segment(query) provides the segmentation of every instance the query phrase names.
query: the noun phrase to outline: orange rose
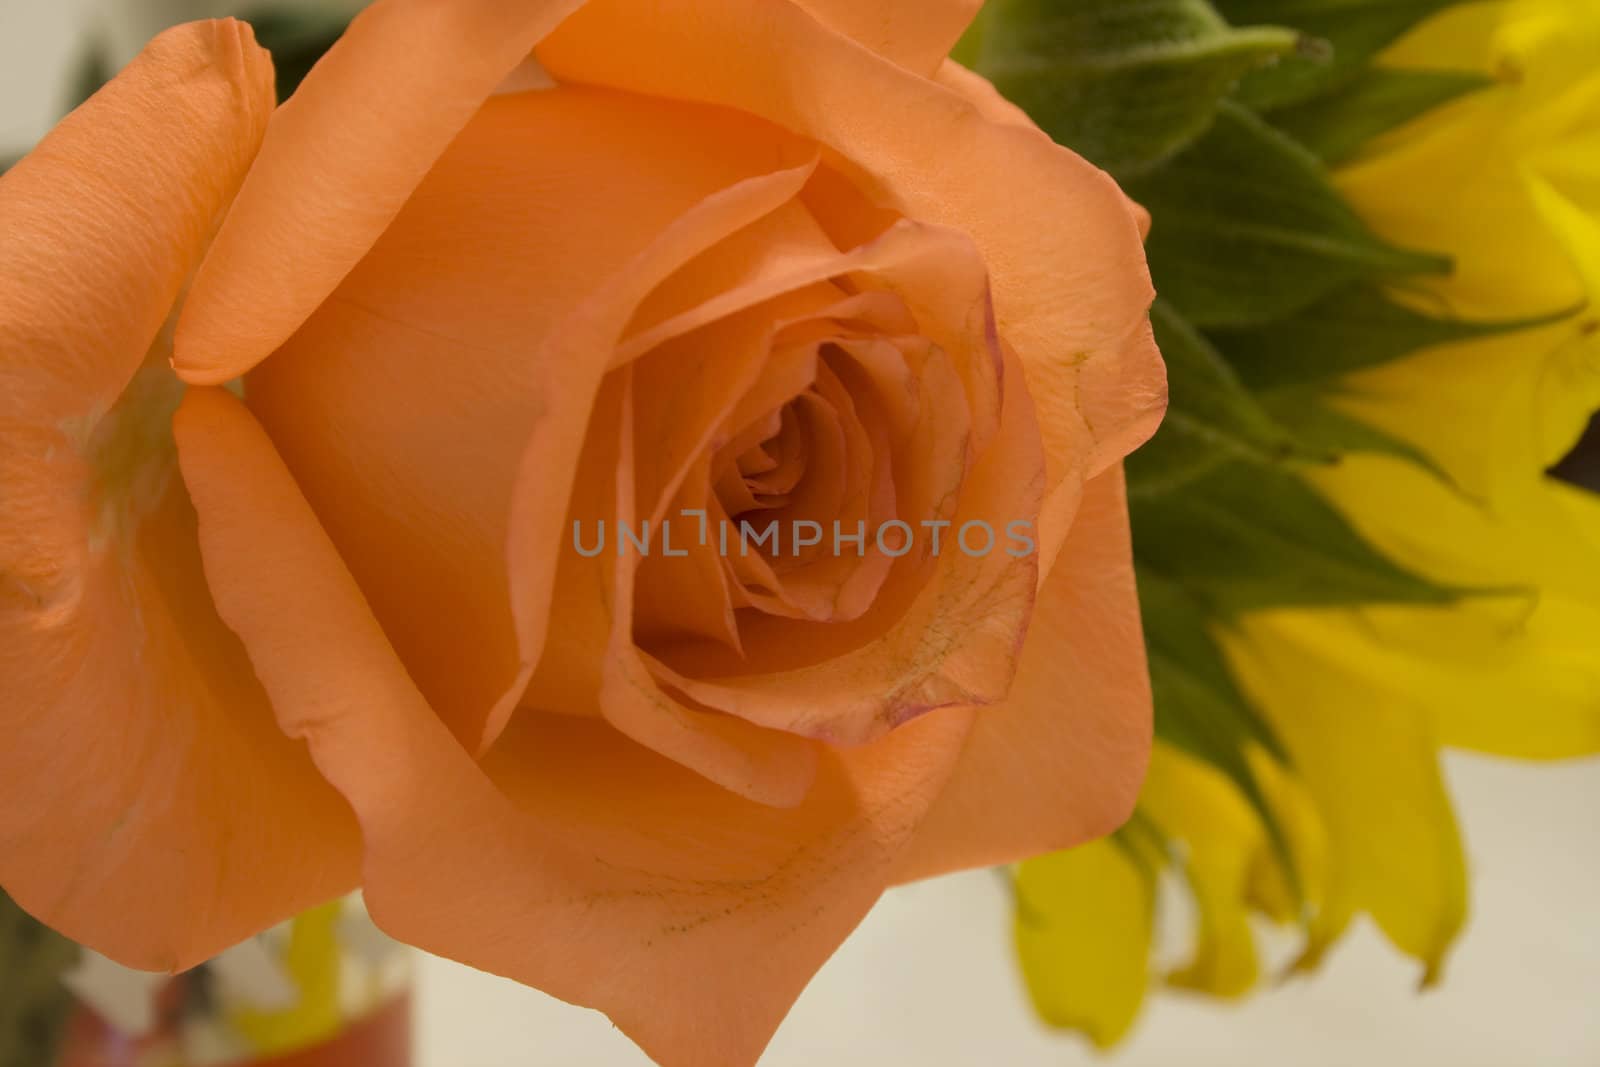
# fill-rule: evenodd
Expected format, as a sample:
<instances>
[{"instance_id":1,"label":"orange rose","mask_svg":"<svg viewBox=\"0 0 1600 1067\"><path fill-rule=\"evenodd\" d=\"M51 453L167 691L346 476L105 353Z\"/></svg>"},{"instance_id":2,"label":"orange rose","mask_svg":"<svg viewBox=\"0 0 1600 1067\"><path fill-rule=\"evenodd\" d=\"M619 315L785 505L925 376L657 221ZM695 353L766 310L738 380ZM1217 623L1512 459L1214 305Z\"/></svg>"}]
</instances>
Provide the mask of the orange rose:
<instances>
[{"instance_id":1,"label":"orange rose","mask_svg":"<svg viewBox=\"0 0 1600 1067\"><path fill-rule=\"evenodd\" d=\"M72 936L136 967L183 968L279 918L360 883L376 920L399 938L599 1008L666 1064L751 1063L809 977L891 883L1067 846L1113 829L1132 807L1149 745L1149 709L1119 460L1152 432L1165 403L1136 214L1109 179L1038 132L977 78L943 59L978 5L972 0L702 0L688 6L632 0L384 0L367 10L287 105L272 114L270 64L238 23L190 24L164 36L0 182L0 477L1 881L23 905Z\"/></svg>"}]
</instances>

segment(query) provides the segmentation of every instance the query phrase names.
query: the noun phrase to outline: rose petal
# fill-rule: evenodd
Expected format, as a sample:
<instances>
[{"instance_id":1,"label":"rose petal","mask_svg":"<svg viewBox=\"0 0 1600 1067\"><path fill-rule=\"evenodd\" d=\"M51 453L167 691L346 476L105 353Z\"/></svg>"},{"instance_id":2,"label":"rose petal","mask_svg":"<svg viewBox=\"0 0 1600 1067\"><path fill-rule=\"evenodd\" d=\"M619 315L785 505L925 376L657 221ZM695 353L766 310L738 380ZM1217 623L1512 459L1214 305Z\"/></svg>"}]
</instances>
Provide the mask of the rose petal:
<instances>
[{"instance_id":1,"label":"rose petal","mask_svg":"<svg viewBox=\"0 0 1600 1067\"><path fill-rule=\"evenodd\" d=\"M623 734L757 802L791 806L802 800L816 775L816 753L808 742L757 728L738 720L683 706L659 690L639 666L633 649L635 552L623 553L622 523L638 537L645 537L635 506L631 367L609 376L592 413L569 507L573 522L596 532L604 521L611 537L601 551L580 553L565 544L557 571L555 599L561 613L523 703L534 713L551 711L602 716ZM648 542L658 551L661 545L652 534Z\"/></svg>"},{"instance_id":2,"label":"rose petal","mask_svg":"<svg viewBox=\"0 0 1600 1067\"><path fill-rule=\"evenodd\" d=\"M843 432L843 456L835 474L840 478L836 502L817 509L814 485L824 480L814 473L770 515L793 531L792 522L809 518L820 526L821 543L783 570L783 592L790 602L809 601L808 617L822 621L843 621L858 618L868 610L893 566L893 559L877 547L868 533L897 517L893 479L892 448L887 427L870 389L864 389L858 399L833 365L837 360L843 372L851 372L854 366L842 350L830 351L821 362L814 395L833 410ZM856 548L842 538L860 534L863 543ZM813 468L827 459L815 456L810 462Z\"/></svg>"},{"instance_id":3,"label":"rose petal","mask_svg":"<svg viewBox=\"0 0 1600 1067\"><path fill-rule=\"evenodd\" d=\"M796 200L729 236L690 261L656 287L642 302L629 325L627 338L610 357L609 367L621 366L714 319L802 285L789 280L808 276L827 277L816 268L836 260L839 250L800 200ZM729 292L748 294L730 301Z\"/></svg>"},{"instance_id":4,"label":"rose petal","mask_svg":"<svg viewBox=\"0 0 1600 1067\"><path fill-rule=\"evenodd\" d=\"M1006 702L980 711L957 771L926 822L901 877L910 880L974 866L1009 862L1097 838L1120 826L1133 809L1149 757L1152 730L1150 690L1136 596L1123 477L1119 467L1089 482L1080 513L1058 563L1041 588L1016 679Z\"/></svg>"},{"instance_id":5,"label":"rose petal","mask_svg":"<svg viewBox=\"0 0 1600 1067\"><path fill-rule=\"evenodd\" d=\"M946 775L971 719L968 712L931 716L866 751L825 758L804 805L786 810L749 803L619 737L603 724L553 715L517 718L480 771L422 700L266 436L244 408L223 391L195 391L178 417L186 474L200 506L206 565L224 615L240 634L289 731L307 737L318 765L356 807L367 851L364 886L374 919L399 938L602 1010L663 1065L752 1065L799 990L871 905Z\"/></svg>"},{"instance_id":6,"label":"rose petal","mask_svg":"<svg viewBox=\"0 0 1600 1067\"><path fill-rule=\"evenodd\" d=\"M275 116L253 167L194 286L178 328L175 365L186 382L218 385L247 372L288 339L378 240L432 165L501 81L526 58L533 45L583 0L379 0L361 13Z\"/></svg>"},{"instance_id":7,"label":"rose petal","mask_svg":"<svg viewBox=\"0 0 1600 1067\"><path fill-rule=\"evenodd\" d=\"M672 551L686 553L681 559L667 559L663 552L643 561L636 577L636 631L638 640L645 645L669 644L678 640L704 640L719 643L736 653L741 649L729 577L711 532L710 509L713 504L710 455L701 455L689 467L678 495L672 502ZM708 518L703 531L697 515L682 515L683 511L704 512Z\"/></svg>"},{"instance_id":8,"label":"rose petal","mask_svg":"<svg viewBox=\"0 0 1600 1067\"><path fill-rule=\"evenodd\" d=\"M0 181L0 493L6 516L0 532L0 721L0 881L25 908L78 941L137 968L171 970L193 965L253 932L352 886L359 843L347 808L317 775L302 747L284 738L236 640L217 617L201 572L192 510L177 473L167 419L180 389L157 337L258 144L274 101L271 62L241 22L187 24L163 35Z\"/></svg>"},{"instance_id":9,"label":"rose petal","mask_svg":"<svg viewBox=\"0 0 1600 1067\"><path fill-rule=\"evenodd\" d=\"M826 324L829 315L846 313L882 319L878 327L921 331L926 337L899 339L883 353L843 344L885 398L884 413L893 428L899 518L911 523L950 519L949 504L971 451L984 447L995 432L999 416L997 359L984 268L969 239L953 231L901 221L867 244L844 252L757 256L748 280L710 295L702 302L638 330L618 349L620 360L636 360L645 352L784 293L796 292L831 279L841 279L863 293L816 317L816 337L848 336L865 325ZM776 614L808 619L817 613L788 600L767 563L753 552L731 554L731 566L748 590L744 601ZM838 651L856 647L878 636L908 601L900 597L871 624L827 635ZM735 424L768 414L792 395L783 392L770 407L759 405L734 417ZM897 416L896 397L909 389L911 423ZM798 648L787 632L773 637L791 661ZM768 370L753 398L780 380ZM711 516L711 529L719 531L728 514ZM717 277L737 278L737 274L718 269ZM739 673L754 664L739 664L732 671ZM761 648L747 649L759 661ZM737 542L737 526L728 535Z\"/></svg>"},{"instance_id":10,"label":"rose petal","mask_svg":"<svg viewBox=\"0 0 1600 1067\"><path fill-rule=\"evenodd\" d=\"M959 503L932 568L907 606L883 596L863 627L871 637L848 651L826 647L845 627L839 624L804 629L785 620L772 636L784 639L801 666L714 678L690 676L661 661L654 665L657 675L692 699L758 724L840 744L865 744L933 709L995 702L1006 695L1038 582L1036 554L1017 556L1008 551L1007 527L1016 517L1036 515L1043 481L1043 465L1029 397L1019 375L1008 386L998 437L966 474ZM959 531L968 523L985 524L992 542L985 551L983 529L966 551L958 546ZM926 541L930 533L918 530L914 536ZM875 616L892 611L888 621Z\"/></svg>"},{"instance_id":11,"label":"rose petal","mask_svg":"<svg viewBox=\"0 0 1600 1067\"><path fill-rule=\"evenodd\" d=\"M961 96L974 106L987 121L998 124L1008 124L1027 129L1039 129L1028 114L1004 96L987 78L952 60L947 59L940 64L933 77L936 82Z\"/></svg>"},{"instance_id":12,"label":"rose petal","mask_svg":"<svg viewBox=\"0 0 1600 1067\"><path fill-rule=\"evenodd\" d=\"M812 160L746 180L706 199L663 231L650 246L596 291L548 336L533 362L562 382L559 394L587 401L598 390L605 365L592 354L613 351L643 299L677 270L729 234L755 222L791 200L803 188L817 161ZM550 612L560 558L571 534L566 511L572 472L581 454L589 407L558 404L536 425L522 457L512 496L507 547L512 608L524 670L530 672L540 659L551 624ZM486 726L486 736L493 737L509 717L512 708L498 705Z\"/></svg>"},{"instance_id":13,"label":"rose petal","mask_svg":"<svg viewBox=\"0 0 1600 1067\"><path fill-rule=\"evenodd\" d=\"M987 120L999 124L1007 124L1029 129L1038 129L1030 116L1000 93L988 79L952 60L945 60L934 75L934 80L971 102ZM1141 239L1147 239L1152 221L1150 214L1143 206L1131 200L1126 200L1126 205L1134 217Z\"/></svg>"},{"instance_id":14,"label":"rose petal","mask_svg":"<svg viewBox=\"0 0 1600 1067\"><path fill-rule=\"evenodd\" d=\"M1050 464L1050 491L1105 469L1152 434L1165 408L1165 374L1146 316L1153 295L1136 221L1111 178L1038 132L989 121L962 96L845 41L784 0L752 5L744 0L704 0L688 20L675 5L624 0L593 0L540 44L538 56L558 79L602 84L674 98L715 103L755 113L832 146L859 171L854 177L907 217L962 229L977 242L992 273L1001 332L1017 349L1039 408ZM1051 509L1052 523L1063 524L1071 509Z\"/></svg>"},{"instance_id":15,"label":"rose petal","mask_svg":"<svg viewBox=\"0 0 1600 1067\"><path fill-rule=\"evenodd\" d=\"M570 527L562 526L591 401L604 369L603 346L561 360L539 354L568 312L671 228L709 245L792 197L810 163L794 140L765 124L730 113L585 89L564 88L492 99L467 126L368 256L294 337L247 378L247 396L346 558L425 696L469 747L489 742L510 713L537 648L524 657L509 610L506 546L513 493L525 491L560 546L570 545ZM537 434L536 477L526 490L514 489L525 446ZM770 191L726 192L786 164Z\"/></svg>"},{"instance_id":16,"label":"rose petal","mask_svg":"<svg viewBox=\"0 0 1600 1067\"><path fill-rule=\"evenodd\" d=\"M799 5L824 24L916 73L928 74L935 70L966 30L982 5L982 0L816 0L796 0Z\"/></svg>"},{"instance_id":17,"label":"rose petal","mask_svg":"<svg viewBox=\"0 0 1600 1067\"><path fill-rule=\"evenodd\" d=\"M698 631L738 647L723 560L718 557L710 524L682 512L707 509L711 458L719 436L727 433L752 390L766 389L776 378L788 391L784 399L805 388L815 373L815 357L803 362L771 353L775 332L785 317L805 313L814 305L806 293L795 293L711 324L674 341L630 365L641 402L635 405L637 440L653 442L638 458L636 516L648 519L657 539L652 551L640 560L638 578L638 623L661 632ZM697 616L711 625L694 625Z\"/></svg>"},{"instance_id":18,"label":"rose petal","mask_svg":"<svg viewBox=\"0 0 1600 1067\"><path fill-rule=\"evenodd\" d=\"M651 676L634 643L635 574L641 556L632 550L611 555L611 624L600 668L599 700L604 718L625 735L711 780L756 802L792 808L802 803L816 779L819 750L812 742L780 732L762 729L732 717L688 707L660 688ZM609 452L616 475L612 490L617 520L637 529L635 505L634 368L628 367L609 382L591 424L588 454ZM614 394L616 404L605 403Z\"/></svg>"}]
</instances>

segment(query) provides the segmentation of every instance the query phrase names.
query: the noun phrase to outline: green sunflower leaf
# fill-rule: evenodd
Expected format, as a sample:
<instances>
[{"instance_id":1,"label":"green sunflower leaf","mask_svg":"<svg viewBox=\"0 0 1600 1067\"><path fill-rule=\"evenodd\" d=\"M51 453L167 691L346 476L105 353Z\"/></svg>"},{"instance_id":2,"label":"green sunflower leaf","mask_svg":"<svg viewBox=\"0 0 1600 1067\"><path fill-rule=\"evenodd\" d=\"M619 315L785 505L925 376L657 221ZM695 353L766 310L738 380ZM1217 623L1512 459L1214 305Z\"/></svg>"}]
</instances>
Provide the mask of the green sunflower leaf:
<instances>
[{"instance_id":1,"label":"green sunflower leaf","mask_svg":"<svg viewBox=\"0 0 1600 1067\"><path fill-rule=\"evenodd\" d=\"M1140 575L1139 588L1141 610L1156 690L1156 731L1166 740L1210 762L1242 762L1242 753L1251 743L1260 746L1281 762L1288 763L1286 752L1267 724L1254 710L1235 681L1222 652L1208 632L1208 615L1180 585L1158 574Z\"/></svg>"},{"instance_id":2,"label":"green sunflower leaf","mask_svg":"<svg viewBox=\"0 0 1600 1067\"><path fill-rule=\"evenodd\" d=\"M1231 459L1248 458L1265 464L1295 459L1326 463L1332 455L1309 449L1278 422L1243 385L1219 353L1167 303L1158 299L1151 311L1155 336L1167 364L1170 400L1167 415L1154 439L1127 458L1127 471L1131 493L1164 492L1181 485Z\"/></svg>"},{"instance_id":3,"label":"green sunflower leaf","mask_svg":"<svg viewBox=\"0 0 1600 1067\"><path fill-rule=\"evenodd\" d=\"M1136 808L1125 823L1110 835L1110 840L1120 848L1124 849L1136 865L1152 878L1158 877L1170 861L1173 854L1172 843L1150 817L1141 808Z\"/></svg>"},{"instance_id":4,"label":"green sunflower leaf","mask_svg":"<svg viewBox=\"0 0 1600 1067\"><path fill-rule=\"evenodd\" d=\"M1217 9L1233 24L1244 25L1267 21L1291 26L1305 34L1306 43L1298 52L1273 67L1255 71L1241 82L1238 99L1257 110L1268 110L1301 102L1339 86L1356 76L1374 57L1424 19L1447 8L1470 0L1216 0Z\"/></svg>"},{"instance_id":5,"label":"green sunflower leaf","mask_svg":"<svg viewBox=\"0 0 1600 1067\"><path fill-rule=\"evenodd\" d=\"M1139 592L1151 673L1155 731L1162 740L1216 768L1238 789L1266 830L1283 871L1293 880L1294 865L1282 827L1246 755L1256 745L1285 765L1289 763L1286 751L1240 690L1221 651L1207 629L1207 614L1178 585L1146 572L1140 577Z\"/></svg>"},{"instance_id":6,"label":"green sunflower leaf","mask_svg":"<svg viewBox=\"0 0 1600 1067\"><path fill-rule=\"evenodd\" d=\"M1376 603L1451 603L1463 592L1446 589L1404 569L1375 550L1332 505L1300 477L1281 468L1232 461L1171 493L1130 497L1136 562L1153 573L1181 583L1207 608L1223 616L1276 607L1308 607Z\"/></svg>"},{"instance_id":7,"label":"green sunflower leaf","mask_svg":"<svg viewBox=\"0 0 1600 1067\"><path fill-rule=\"evenodd\" d=\"M1449 270L1449 259L1399 249L1376 238L1330 185L1323 167L1309 152L1243 108L1224 102L1211 131L1155 175L1128 183L1129 194L1150 210L1155 220L1147 248L1158 291L1192 322L1202 327L1256 325L1292 315L1351 282Z\"/></svg>"},{"instance_id":8,"label":"green sunflower leaf","mask_svg":"<svg viewBox=\"0 0 1600 1067\"><path fill-rule=\"evenodd\" d=\"M1292 136L1330 166L1347 160L1370 140L1455 99L1493 84L1493 80L1477 73L1368 68L1333 93L1272 113L1272 123Z\"/></svg>"},{"instance_id":9,"label":"green sunflower leaf","mask_svg":"<svg viewBox=\"0 0 1600 1067\"><path fill-rule=\"evenodd\" d=\"M989 0L954 55L989 77L1005 95L1029 113L1055 139L1120 177L1143 173L1171 157L1209 128L1218 102L1232 91L1243 74L1296 47L1297 33L1274 27L1231 28L1206 0L1073 0Z\"/></svg>"},{"instance_id":10,"label":"green sunflower leaf","mask_svg":"<svg viewBox=\"0 0 1600 1067\"><path fill-rule=\"evenodd\" d=\"M1371 284L1345 286L1285 318L1246 329L1216 328L1207 335L1248 388L1262 390L1323 381L1387 363L1433 346L1485 338L1559 322L1577 313L1575 308L1533 318L1495 322L1472 322L1433 317L1399 304Z\"/></svg>"}]
</instances>

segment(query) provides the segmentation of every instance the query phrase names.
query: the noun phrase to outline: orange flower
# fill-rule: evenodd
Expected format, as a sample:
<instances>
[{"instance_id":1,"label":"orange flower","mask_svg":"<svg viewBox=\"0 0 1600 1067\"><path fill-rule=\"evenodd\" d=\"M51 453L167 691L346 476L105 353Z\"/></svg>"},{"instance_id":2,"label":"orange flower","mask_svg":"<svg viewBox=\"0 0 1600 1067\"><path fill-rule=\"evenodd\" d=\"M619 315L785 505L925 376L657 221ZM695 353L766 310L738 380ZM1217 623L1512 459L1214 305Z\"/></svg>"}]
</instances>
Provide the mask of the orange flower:
<instances>
[{"instance_id":1,"label":"orange flower","mask_svg":"<svg viewBox=\"0 0 1600 1067\"><path fill-rule=\"evenodd\" d=\"M368 9L269 125L271 69L238 23L190 24L164 36L0 183L0 490L0 661L7 745L0 757L0 880L23 905L72 936L136 967L184 967L284 915L360 883L376 920L399 938L599 1008L664 1063L751 1063L807 980L889 884L1068 846L1116 827L1133 805L1150 742L1148 701L1119 460L1153 431L1166 396L1135 212L1109 179L1023 122L987 85L943 58L977 5L969 0L699 0L693 18L635 0L384 0ZM743 540L775 521L778 544Z\"/></svg>"}]
</instances>

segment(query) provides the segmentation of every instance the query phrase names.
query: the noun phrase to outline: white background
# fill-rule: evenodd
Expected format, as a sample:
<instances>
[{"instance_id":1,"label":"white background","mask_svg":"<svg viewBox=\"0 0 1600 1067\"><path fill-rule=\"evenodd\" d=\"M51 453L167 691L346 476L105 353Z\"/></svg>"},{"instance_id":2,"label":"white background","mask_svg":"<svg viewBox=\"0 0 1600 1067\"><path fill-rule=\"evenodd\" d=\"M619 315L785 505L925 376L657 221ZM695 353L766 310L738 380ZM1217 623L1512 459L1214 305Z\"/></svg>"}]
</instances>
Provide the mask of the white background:
<instances>
[{"instance_id":1,"label":"white background","mask_svg":"<svg viewBox=\"0 0 1600 1067\"><path fill-rule=\"evenodd\" d=\"M1126 1067L1600 1067L1600 761L1539 769L1464 756L1448 760L1474 873L1474 915L1440 990L1416 994L1417 968L1393 953L1370 927L1361 924L1315 979L1296 979L1237 1006L1166 993L1154 999L1131 1040L1110 1062ZM1073 1065L1101 1062L1076 1038L1047 1032L1032 1020L1011 960L1007 904L999 882L990 872L976 872L892 892L812 984L762 1062L768 1067L915 1065L922 1067ZM421 1067L608 1067L648 1063L603 1017L440 959L419 964ZM79 28L91 6L110 12L123 27L112 36L125 43L143 33L131 0L0 0L0 153L30 145L52 120ZM228 10L228 0L162 0L143 9L199 7Z\"/></svg>"}]
</instances>

